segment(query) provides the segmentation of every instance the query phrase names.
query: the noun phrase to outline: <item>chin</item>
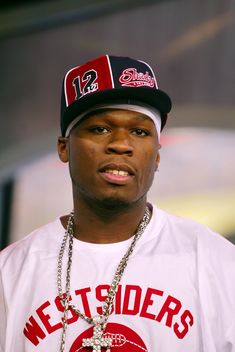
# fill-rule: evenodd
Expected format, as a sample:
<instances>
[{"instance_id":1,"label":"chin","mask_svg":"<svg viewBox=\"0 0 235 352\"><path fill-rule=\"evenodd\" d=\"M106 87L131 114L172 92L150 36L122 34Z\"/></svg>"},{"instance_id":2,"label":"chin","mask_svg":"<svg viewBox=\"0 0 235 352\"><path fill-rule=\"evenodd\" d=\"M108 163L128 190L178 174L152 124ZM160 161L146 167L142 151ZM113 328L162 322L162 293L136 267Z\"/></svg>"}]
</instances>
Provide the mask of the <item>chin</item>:
<instances>
[{"instance_id":1,"label":"chin","mask_svg":"<svg viewBox=\"0 0 235 352\"><path fill-rule=\"evenodd\" d=\"M130 198L118 196L108 196L93 200L94 202L94 206L108 210L112 212L113 211L122 211L129 208L129 209L144 201L146 201L146 196L144 193L144 195L136 199L137 198Z\"/></svg>"},{"instance_id":2,"label":"chin","mask_svg":"<svg viewBox=\"0 0 235 352\"><path fill-rule=\"evenodd\" d=\"M108 197L106 198L100 199L98 200L97 198L96 202L100 207L112 210L116 210L131 207L129 206L133 203L127 200L116 197Z\"/></svg>"},{"instance_id":3,"label":"chin","mask_svg":"<svg viewBox=\"0 0 235 352\"><path fill-rule=\"evenodd\" d=\"M98 193L95 195L80 189L80 195L83 199L91 208L99 210L106 210L111 212L122 211L129 208L129 209L146 200L146 193L142 194L137 194L137 192L133 192L128 195L127 192L122 192L122 194L115 192L104 193L102 192Z\"/></svg>"}]
</instances>

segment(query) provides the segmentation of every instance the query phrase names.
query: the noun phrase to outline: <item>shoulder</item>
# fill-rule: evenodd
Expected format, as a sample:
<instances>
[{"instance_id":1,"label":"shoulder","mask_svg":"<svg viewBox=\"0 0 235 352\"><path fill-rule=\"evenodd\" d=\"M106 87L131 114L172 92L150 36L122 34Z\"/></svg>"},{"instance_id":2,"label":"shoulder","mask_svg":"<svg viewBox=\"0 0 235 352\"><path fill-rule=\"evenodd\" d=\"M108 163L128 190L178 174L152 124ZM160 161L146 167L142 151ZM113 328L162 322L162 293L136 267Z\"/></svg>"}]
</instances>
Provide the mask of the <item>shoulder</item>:
<instances>
[{"instance_id":1,"label":"shoulder","mask_svg":"<svg viewBox=\"0 0 235 352\"><path fill-rule=\"evenodd\" d=\"M159 227L159 223L161 224L160 233L165 241L170 245L170 242L177 249L183 248L190 251L190 249L199 253L203 256L212 257L222 256L227 260L231 260L235 262L235 246L223 236L215 232L208 227L193 220L171 214L154 206L153 207L153 222L155 223L155 227Z\"/></svg>"},{"instance_id":2,"label":"shoulder","mask_svg":"<svg viewBox=\"0 0 235 352\"><path fill-rule=\"evenodd\" d=\"M161 254L167 255L168 259L172 261L176 260L187 265L192 281L194 278L198 290L203 301L206 305L208 300L215 301L217 307L223 306L223 315L229 315L229 309L235 310L235 303L234 299L235 291L235 246L223 236L213 231L208 227L193 220L173 215L154 207L155 224L160 218L161 228L159 232L158 245L158 249Z\"/></svg>"},{"instance_id":3,"label":"shoulder","mask_svg":"<svg viewBox=\"0 0 235 352\"><path fill-rule=\"evenodd\" d=\"M0 269L2 269L10 264L18 262L19 267L21 262L25 261L28 257L33 255L42 253L49 252L55 247L55 243L60 241L63 235L64 231L59 218L58 218L52 222L45 225L35 230L26 236L22 239L10 245L4 249L0 253Z\"/></svg>"}]
</instances>

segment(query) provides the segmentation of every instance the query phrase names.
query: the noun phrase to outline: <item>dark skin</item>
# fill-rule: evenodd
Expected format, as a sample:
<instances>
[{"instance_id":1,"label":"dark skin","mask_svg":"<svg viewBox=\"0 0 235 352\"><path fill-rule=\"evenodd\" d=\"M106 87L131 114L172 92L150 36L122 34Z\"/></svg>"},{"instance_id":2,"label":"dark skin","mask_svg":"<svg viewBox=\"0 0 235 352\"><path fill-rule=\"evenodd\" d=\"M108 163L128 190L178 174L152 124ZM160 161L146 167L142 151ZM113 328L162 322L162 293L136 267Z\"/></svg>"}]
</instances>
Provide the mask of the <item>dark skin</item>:
<instances>
[{"instance_id":1,"label":"dark skin","mask_svg":"<svg viewBox=\"0 0 235 352\"><path fill-rule=\"evenodd\" d=\"M83 241L94 243L112 243L125 240L133 236L144 214L146 206L146 195L153 181L154 175L160 160L159 152L160 146L155 126L152 120L141 113L124 110L107 109L95 112L86 117L73 128L68 138L58 137L58 151L61 161L69 163L70 174L72 182L75 226L75 237ZM65 228L67 224L68 216L64 216L60 219Z\"/></svg>"}]
</instances>

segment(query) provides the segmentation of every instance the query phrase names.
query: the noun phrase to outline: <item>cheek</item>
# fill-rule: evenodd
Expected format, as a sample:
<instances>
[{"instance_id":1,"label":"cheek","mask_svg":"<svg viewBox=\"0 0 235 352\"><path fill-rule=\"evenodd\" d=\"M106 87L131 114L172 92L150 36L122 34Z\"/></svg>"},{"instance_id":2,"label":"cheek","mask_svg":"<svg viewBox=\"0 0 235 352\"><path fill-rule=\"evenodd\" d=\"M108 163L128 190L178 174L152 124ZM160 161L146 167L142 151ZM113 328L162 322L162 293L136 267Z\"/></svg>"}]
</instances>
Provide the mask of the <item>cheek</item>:
<instances>
[{"instance_id":1,"label":"cheek","mask_svg":"<svg viewBox=\"0 0 235 352\"><path fill-rule=\"evenodd\" d=\"M82 143L72 148L70 148L69 161L70 169L70 173L73 179L75 178L79 178L81 174L82 179L83 178L89 178L89 172L87 171L91 171L95 169L97 149L95 145L91 145L88 143Z\"/></svg>"},{"instance_id":2,"label":"cheek","mask_svg":"<svg viewBox=\"0 0 235 352\"><path fill-rule=\"evenodd\" d=\"M85 140L87 141L83 143L82 144L81 148L80 148L84 155L87 155L87 157L91 157L95 155L94 154L98 151L99 147L100 146L96 143L92 143L94 142L87 140L89 141Z\"/></svg>"},{"instance_id":3,"label":"cheek","mask_svg":"<svg viewBox=\"0 0 235 352\"><path fill-rule=\"evenodd\" d=\"M79 166L81 166L88 163L92 163L95 157L97 152L97 148L96 144L87 142L81 141L81 143L77 143L74 147L70 149L70 159L71 163L74 163L78 165Z\"/></svg>"},{"instance_id":4,"label":"cheek","mask_svg":"<svg viewBox=\"0 0 235 352\"><path fill-rule=\"evenodd\" d=\"M158 152L158 148L154 148L149 151L146 151L144 157L145 162L146 164L146 168L149 170L155 170L157 165Z\"/></svg>"},{"instance_id":5,"label":"cheek","mask_svg":"<svg viewBox=\"0 0 235 352\"><path fill-rule=\"evenodd\" d=\"M157 161L156 163L157 157L157 151L156 153L154 152L148 153L150 152L146 152L143 157L141 180L140 178L141 183L147 183L151 185L154 177L157 166Z\"/></svg>"}]
</instances>

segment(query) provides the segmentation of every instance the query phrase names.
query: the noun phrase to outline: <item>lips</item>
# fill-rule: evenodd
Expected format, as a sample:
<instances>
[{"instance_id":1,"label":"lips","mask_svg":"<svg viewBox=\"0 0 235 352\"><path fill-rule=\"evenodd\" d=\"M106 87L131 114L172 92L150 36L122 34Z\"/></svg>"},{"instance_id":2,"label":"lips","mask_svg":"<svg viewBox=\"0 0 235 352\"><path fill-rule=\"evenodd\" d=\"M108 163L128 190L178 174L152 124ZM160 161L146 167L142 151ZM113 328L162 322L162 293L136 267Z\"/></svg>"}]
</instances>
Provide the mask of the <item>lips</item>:
<instances>
[{"instance_id":1,"label":"lips","mask_svg":"<svg viewBox=\"0 0 235 352\"><path fill-rule=\"evenodd\" d=\"M99 171L103 179L109 183L120 185L124 185L130 183L133 178L135 174L135 170L130 166L126 164L108 164L103 166L102 166Z\"/></svg>"}]
</instances>

